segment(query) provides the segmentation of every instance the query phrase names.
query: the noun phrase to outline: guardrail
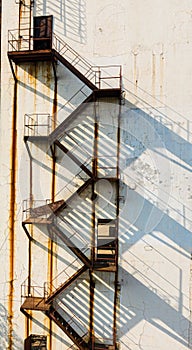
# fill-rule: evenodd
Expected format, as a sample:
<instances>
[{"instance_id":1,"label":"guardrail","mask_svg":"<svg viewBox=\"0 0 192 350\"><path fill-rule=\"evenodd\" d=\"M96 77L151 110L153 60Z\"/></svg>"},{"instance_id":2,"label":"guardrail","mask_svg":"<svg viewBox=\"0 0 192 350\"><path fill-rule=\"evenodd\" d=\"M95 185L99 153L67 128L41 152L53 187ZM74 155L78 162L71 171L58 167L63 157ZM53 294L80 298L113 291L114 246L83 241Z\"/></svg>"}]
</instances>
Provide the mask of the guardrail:
<instances>
[{"instance_id":1,"label":"guardrail","mask_svg":"<svg viewBox=\"0 0 192 350\"><path fill-rule=\"evenodd\" d=\"M22 221L24 221L31 217L46 218L50 216L52 212L51 208L47 205L51 203L51 201L50 199L42 200L33 200L27 199L23 201L23 216Z\"/></svg>"},{"instance_id":2,"label":"guardrail","mask_svg":"<svg viewBox=\"0 0 192 350\"><path fill-rule=\"evenodd\" d=\"M121 65L117 65L95 66L90 63L65 42L54 33L49 38L45 37L39 38L33 36L34 28L31 28L31 30L27 29L22 30L22 36L18 29L10 30L8 32L8 52L36 51L54 50L63 57L74 67L89 80L100 89L109 88L122 88L122 69ZM38 49L36 43L42 42Z\"/></svg>"}]
</instances>

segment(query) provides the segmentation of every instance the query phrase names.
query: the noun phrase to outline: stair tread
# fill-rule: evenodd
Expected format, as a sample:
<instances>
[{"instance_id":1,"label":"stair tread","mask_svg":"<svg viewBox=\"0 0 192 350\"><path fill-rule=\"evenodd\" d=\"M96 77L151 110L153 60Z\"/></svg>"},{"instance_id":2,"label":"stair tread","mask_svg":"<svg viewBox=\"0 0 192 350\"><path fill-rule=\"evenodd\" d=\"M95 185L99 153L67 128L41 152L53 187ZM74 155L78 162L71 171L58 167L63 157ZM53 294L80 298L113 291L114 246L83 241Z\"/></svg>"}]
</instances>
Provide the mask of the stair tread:
<instances>
[{"instance_id":1,"label":"stair tread","mask_svg":"<svg viewBox=\"0 0 192 350\"><path fill-rule=\"evenodd\" d=\"M95 350L115 350L115 346L111 345L101 344L97 343L99 344L95 343L94 346Z\"/></svg>"},{"instance_id":2,"label":"stair tread","mask_svg":"<svg viewBox=\"0 0 192 350\"><path fill-rule=\"evenodd\" d=\"M23 221L23 224L51 224L52 222L52 220L51 219L43 218L38 218L30 217Z\"/></svg>"},{"instance_id":3,"label":"stair tread","mask_svg":"<svg viewBox=\"0 0 192 350\"><path fill-rule=\"evenodd\" d=\"M69 337L77 346L79 346L81 350L86 349L88 349L88 347L85 341L84 340L75 330L53 307L46 313L48 317L55 321L55 322Z\"/></svg>"}]
</instances>

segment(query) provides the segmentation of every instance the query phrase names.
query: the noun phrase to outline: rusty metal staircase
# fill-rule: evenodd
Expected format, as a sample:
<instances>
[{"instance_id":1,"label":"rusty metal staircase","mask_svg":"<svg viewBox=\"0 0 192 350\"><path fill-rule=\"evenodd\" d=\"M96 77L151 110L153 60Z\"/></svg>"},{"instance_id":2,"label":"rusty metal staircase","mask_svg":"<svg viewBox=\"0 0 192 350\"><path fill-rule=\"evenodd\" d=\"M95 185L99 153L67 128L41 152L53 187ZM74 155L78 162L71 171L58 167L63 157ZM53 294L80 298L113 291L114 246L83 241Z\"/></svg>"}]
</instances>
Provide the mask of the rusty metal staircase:
<instances>
[{"instance_id":1,"label":"rusty metal staircase","mask_svg":"<svg viewBox=\"0 0 192 350\"><path fill-rule=\"evenodd\" d=\"M53 62L59 61L66 67L85 84L93 91L103 90L105 94L105 90L111 90L111 81L117 80L117 84L116 87L113 87L113 90L121 90L121 66L115 66L117 65L103 67L93 66L65 42L54 33L52 33L52 48L45 50L36 50L32 47L31 42L31 34L25 37L25 47L23 48L21 44L22 40L19 36L19 30L11 30L8 34L8 58L17 64L24 62L38 61L45 60L49 60ZM110 69L109 68L117 71L116 75L111 76L105 71ZM45 42L47 39L45 36Z\"/></svg>"},{"instance_id":2,"label":"rusty metal staircase","mask_svg":"<svg viewBox=\"0 0 192 350\"><path fill-rule=\"evenodd\" d=\"M61 200L50 203L48 202L51 200L43 201L36 201L24 200L23 205L23 211L24 215L22 223L23 228L24 226L31 224L43 224L48 225L48 228L54 230L55 228L54 220L64 209L68 207L70 202L75 198L81 194L92 182L92 178L88 178L75 192L70 195L70 197L65 200ZM45 204L39 206L39 202L45 202ZM34 202L36 203L36 207L32 207ZM28 234L29 236L29 231Z\"/></svg>"},{"instance_id":3,"label":"rusty metal staircase","mask_svg":"<svg viewBox=\"0 0 192 350\"><path fill-rule=\"evenodd\" d=\"M56 323L67 335L78 347L80 350L84 350L89 349L88 345L83 338L83 336L80 336L70 324L70 323L65 320L54 308L52 305L45 313L48 317Z\"/></svg>"},{"instance_id":4,"label":"rusty metal staircase","mask_svg":"<svg viewBox=\"0 0 192 350\"><path fill-rule=\"evenodd\" d=\"M21 311L25 316L30 318L30 316L28 312L28 310L33 310L40 311L44 312L47 317L51 320L55 322L60 329L73 341L73 343L77 345L78 349L82 350L87 349L89 349L89 345L85 342L84 337L85 336L87 336L87 333L83 334L84 335L79 335L74 328L70 325L70 321L67 322L51 304L51 306L47 305L44 303L44 299L40 298L27 298L25 302L21 307L20 309Z\"/></svg>"},{"instance_id":5,"label":"rusty metal staircase","mask_svg":"<svg viewBox=\"0 0 192 350\"><path fill-rule=\"evenodd\" d=\"M54 56L55 59L59 61L66 67L92 90L96 90L98 89L97 84L97 77L98 71L94 69L90 63L86 60L84 59L74 50L71 47L55 34L53 36L53 47L52 52Z\"/></svg>"},{"instance_id":6,"label":"rusty metal staircase","mask_svg":"<svg viewBox=\"0 0 192 350\"><path fill-rule=\"evenodd\" d=\"M87 268L86 266L83 266L79 269L72 275L60 286L54 290L53 282L49 283L49 286L46 284L42 287L31 285L29 287L29 278L24 282L21 287L21 292L22 304L20 309L22 313L26 316L30 318L29 312L31 310L44 312L48 318L56 323L74 343L80 349L89 349L87 341L87 336L88 334L86 326L76 314L69 308L65 302L60 300L59 296L62 292L79 279L84 272L86 272ZM57 279L58 275L54 278ZM61 272L65 273L65 270Z\"/></svg>"},{"instance_id":7,"label":"rusty metal staircase","mask_svg":"<svg viewBox=\"0 0 192 350\"><path fill-rule=\"evenodd\" d=\"M49 146L50 154L56 162L59 153L65 154L79 167L80 172L74 176L82 179L81 185L71 185L72 193L61 200L49 202L34 206L31 199L25 205L22 226L29 239L33 240L27 225L46 225L50 239L54 241L54 236L66 246L80 262L81 266L58 286L53 287L53 281L49 281L50 286L49 290L43 289L43 294L39 295L31 284L30 275L28 281L28 287L24 286L25 291L21 293L23 301L21 309L25 316L31 318L30 310L42 311L51 320L67 335L80 350L113 350L117 349L115 335L111 345L102 343L94 336L93 323L93 310L90 309L89 332L82 330L75 314L71 314L71 310L67 310L67 304L60 310L57 303L61 294L81 277L83 273L89 271L90 285L90 307L93 303L94 291L93 272L102 271L115 273L115 304L117 299L118 233L118 229L116 224L114 234L98 234L96 243L96 247L91 245L89 240L81 236L81 231L78 227L78 222L83 214L78 214L76 208L70 207L71 202L78 197L80 206L90 203L94 212L95 185L98 180L98 169L94 159L95 155L97 134L97 122L96 117L90 122L87 117L83 120L79 118L91 101L94 103L102 98L117 98L119 104L121 104L122 85L121 80L121 66L96 67L92 65L53 32L49 39L52 46L42 49L38 49L36 38L31 34L35 32L31 26L31 20L28 32L22 29L25 35L21 35L21 24L18 30L8 32L8 57L14 74L13 63L18 64L24 62L51 61L55 73L55 63L59 61L92 91L86 94L82 87L74 96L81 93L82 101L79 105L72 108L58 125L55 116L43 114L43 118L47 116L47 122L42 124L39 122L40 114L26 115L25 124L25 134L24 139L25 143L31 142L35 143L44 140ZM92 195L83 203L85 193L90 185ZM94 213L92 211L92 230L96 230ZM107 73L109 67L118 73L112 74ZM82 134L84 134L85 142L82 150ZM29 13L31 19L31 8L33 1L30 1ZM41 134L42 127L46 127L46 132ZM27 26L24 16L22 25ZM48 40L42 37L41 42ZM117 178L117 187L120 185ZM62 109L68 109L66 105ZM117 203L118 201L118 190L117 192ZM22 6L22 0L19 5Z\"/></svg>"}]
</instances>

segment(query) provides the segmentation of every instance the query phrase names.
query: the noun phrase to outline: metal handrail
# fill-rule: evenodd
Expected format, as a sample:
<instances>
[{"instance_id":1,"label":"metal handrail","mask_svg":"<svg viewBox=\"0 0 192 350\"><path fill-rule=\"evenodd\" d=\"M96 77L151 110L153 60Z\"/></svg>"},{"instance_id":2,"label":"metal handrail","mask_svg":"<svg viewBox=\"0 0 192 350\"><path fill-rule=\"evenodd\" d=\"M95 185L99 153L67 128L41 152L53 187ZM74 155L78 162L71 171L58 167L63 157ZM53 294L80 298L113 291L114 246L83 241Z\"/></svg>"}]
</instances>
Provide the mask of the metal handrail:
<instances>
[{"instance_id":1,"label":"metal handrail","mask_svg":"<svg viewBox=\"0 0 192 350\"><path fill-rule=\"evenodd\" d=\"M83 265L79 262L79 258L75 258L69 265L56 276L55 275L54 279L49 282L45 282L44 285L44 298L47 299L50 295L56 291L59 286L63 284L66 280L70 278L72 275L66 272L67 269L74 266L74 263L78 262L79 263L79 267L72 273L76 273ZM61 283L58 286L56 281L59 277L63 276L64 273L64 276ZM87 250L88 252L88 248L85 247L85 248L81 250L83 251L81 252L86 253Z\"/></svg>"},{"instance_id":2,"label":"metal handrail","mask_svg":"<svg viewBox=\"0 0 192 350\"><path fill-rule=\"evenodd\" d=\"M41 126L46 128L45 136L49 136L62 122L58 122L54 116L53 114L52 116L48 113L33 113L31 114L25 114L24 119L24 128L25 136L42 136L42 133L38 130L40 125ZM72 103L73 99L74 99L80 94L84 95L86 98L90 95L84 91L83 90L88 86L84 85L62 106L56 114L56 117L59 112L60 112L65 109L65 111L66 115L64 120L68 118L68 117L78 106L73 105ZM43 123L42 122L39 124L41 116L42 117L44 117L47 116L47 121ZM66 111L67 107L68 109L67 113ZM53 125L54 129L52 130Z\"/></svg>"},{"instance_id":3,"label":"metal handrail","mask_svg":"<svg viewBox=\"0 0 192 350\"><path fill-rule=\"evenodd\" d=\"M32 297L40 297L44 298L44 286L34 285L30 285L30 287L28 281L29 283L28 276L21 285L21 301L23 298Z\"/></svg>"},{"instance_id":4,"label":"metal handrail","mask_svg":"<svg viewBox=\"0 0 192 350\"><path fill-rule=\"evenodd\" d=\"M86 182L87 181L89 177L88 176L83 178L80 174L84 174L84 176L86 176L85 172L82 170L81 170L76 174L74 175L72 179L70 179L70 182L65 185L60 189L58 191L55 195L56 198L59 195L67 189L70 193L70 194L66 199L66 197L64 198L66 202L67 199L69 199L70 195L73 195L73 193L76 193L67 188L73 183L74 179L78 178L82 180L84 182ZM84 166L86 164L85 162ZM74 186L75 188L75 185Z\"/></svg>"},{"instance_id":5,"label":"metal handrail","mask_svg":"<svg viewBox=\"0 0 192 350\"><path fill-rule=\"evenodd\" d=\"M88 69L91 69L92 67L92 65L85 59L79 55L79 53L72 48L65 42L54 33L53 34L53 48L55 48L57 52L61 54L62 56L65 52L66 50L70 52L76 57L72 60L75 61L78 57L81 60ZM63 47L65 50L63 53L63 51Z\"/></svg>"},{"instance_id":6,"label":"metal handrail","mask_svg":"<svg viewBox=\"0 0 192 350\"><path fill-rule=\"evenodd\" d=\"M79 262L79 258L78 257L76 258L64 269L49 282L45 282L46 285L47 283L53 286L54 288L53 282L54 284L54 281L60 277L63 273L66 274L67 278L71 277L69 276L71 275L67 273L66 270L74 265L75 262L78 262L79 264L79 268L83 267L81 266L83 265ZM78 270L79 269L75 270L78 271ZM56 286L55 288L57 288Z\"/></svg>"},{"instance_id":7,"label":"metal handrail","mask_svg":"<svg viewBox=\"0 0 192 350\"><path fill-rule=\"evenodd\" d=\"M8 30L8 52L21 51L33 51L33 42L41 40L42 41L50 41L50 49L53 49L62 56L69 60L70 64L77 68L81 73L95 85L99 88L101 88L103 83L106 87L111 88L115 88L105 81L109 80L114 79L119 79L118 88L122 88L122 69L121 65L115 65L97 66L93 65L84 58L54 33L52 33L52 37L48 38L47 37L41 38L37 38L29 34L29 30L27 29L22 30L22 35L21 37L18 29ZM117 75L112 76L105 71L109 68L118 68L119 72ZM33 28L31 28L31 33L33 32ZM102 74L106 74L103 77Z\"/></svg>"},{"instance_id":8,"label":"metal handrail","mask_svg":"<svg viewBox=\"0 0 192 350\"><path fill-rule=\"evenodd\" d=\"M41 206L45 206L51 203L51 201L50 199L42 200L37 200L25 199L22 204L23 208L22 210L23 214L23 221L33 216L33 209L36 209ZM47 213L44 213L38 217L48 218L50 216L51 212ZM39 205L34 205L37 203Z\"/></svg>"},{"instance_id":9,"label":"metal handrail","mask_svg":"<svg viewBox=\"0 0 192 350\"><path fill-rule=\"evenodd\" d=\"M22 208L23 216L23 221L29 218L29 217L33 217L33 209L39 209L37 208L41 206L45 206L52 203L51 199L40 200L28 199L30 198L23 200ZM55 198L57 196L68 187L77 176L80 176L81 173L85 173L83 172L85 171L81 170L71 179L72 180L68 183L61 189L55 194ZM38 216L39 217L44 218L48 218L51 214L52 213L51 208L50 210ZM89 165L90 161L92 158L93 157L89 155L89 159L88 157L83 164L84 165L87 167ZM65 197L65 201L69 199L71 197L70 196L66 198ZM84 182L88 180L88 178L86 179L82 179ZM72 192L71 193L72 196L74 192L76 191Z\"/></svg>"},{"instance_id":10,"label":"metal handrail","mask_svg":"<svg viewBox=\"0 0 192 350\"><path fill-rule=\"evenodd\" d=\"M60 300L60 306L58 303L54 303L54 305L53 305L58 314L60 309L65 312L68 317L69 317L69 320L67 320L67 323L72 326L72 324L76 324L74 325L84 334L82 335L78 334L82 337L85 337L88 333L89 332L84 333L84 328L87 329L87 326L77 315L76 316L64 301L58 298L59 302ZM63 306L65 307L62 307ZM61 316L62 318L62 315Z\"/></svg>"},{"instance_id":11,"label":"metal handrail","mask_svg":"<svg viewBox=\"0 0 192 350\"><path fill-rule=\"evenodd\" d=\"M73 233L67 238L70 239L75 236L75 238L78 238L83 244L87 244L82 248L80 249L86 249L86 251L88 250L89 246L88 241L81 237L81 236L79 232L72 227L71 226L67 220L62 216L59 216L54 219L56 224L58 224L58 219L59 219L65 224L66 224Z\"/></svg>"},{"instance_id":12,"label":"metal handrail","mask_svg":"<svg viewBox=\"0 0 192 350\"><path fill-rule=\"evenodd\" d=\"M53 34L53 48L60 54L66 56L67 51L68 52L72 55L72 61L70 62L74 67L78 65L78 67L79 71L83 71L84 76L94 83L100 90L101 86L103 80L119 79L119 86L117 87L121 88L122 86L122 69L121 65L106 65L96 66L91 64L76 51L54 33ZM119 74L114 76L110 76L105 70L109 68L115 68L119 70ZM105 82L105 85L110 88L112 88L110 84ZM70 58L71 60L71 57L67 57ZM101 75L104 74L104 76Z\"/></svg>"},{"instance_id":13,"label":"metal handrail","mask_svg":"<svg viewBox=\"0 0 192 350\"><path fill-rule=\"evenodd\" d=\"M44 136L48 136L50 134L51 130L51 121L52 123L51 115L46 113L34 113L32 114L25 114L24 117L24 124L25 136L43 136L39 129L41 128L39 127L46 127L46 132ZM47 122L45 123L40 122L40 118L43 118L43 120L46 116Z\"/></svg>"}]
</instances>

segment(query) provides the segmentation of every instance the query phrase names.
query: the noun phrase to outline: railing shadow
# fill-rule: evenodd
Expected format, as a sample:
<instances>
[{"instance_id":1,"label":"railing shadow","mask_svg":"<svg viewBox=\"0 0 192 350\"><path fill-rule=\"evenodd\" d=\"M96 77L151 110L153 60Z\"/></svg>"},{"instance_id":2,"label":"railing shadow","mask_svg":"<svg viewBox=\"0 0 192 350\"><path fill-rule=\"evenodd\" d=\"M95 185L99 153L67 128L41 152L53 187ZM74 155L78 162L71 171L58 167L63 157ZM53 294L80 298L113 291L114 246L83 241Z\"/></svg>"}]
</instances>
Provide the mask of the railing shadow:
<instances>
[{"instance_id":1,"label":"railing shadow","mask_svg":"<svg viewBox=\"0 0 192 350\"><path fill-rule=\"evenodd\" d=\"M181 115L177 115L178 123L173 119L174 113L172 109L172 117L166 116L166 110L160 111L135 96L136 105L126 100L122 116L122 140L121 159L122 187L125 191L120 213L120 251L122 255L120 273L122 280L120 331L122 338L122 342L128 349L134 346L141 346L146 333L141 331L144 336L135 341L131 335L135 326L152 330L154 327L183 346L191 346L190 339L191 324L189 302L190 296L184 288L187 273L184 268L185 261L190 266L192 240L191 230L192 224L192 213L189 203L189 197L179 198L177 191L173 192L172 185L174 180L173 169L187 178L190 186L191 166L191 156L192 146L190 142L191 138L188 121ZM159 261L165 265L170 274L154 268ZM145 260L152 250L151 262ZM174 286L174 279L171 275L171 270L178 284ZM142 250L139 255L139 246ZM177 258L178 254L183 260ZM144 275L144 271L150 272ZM138 248L133 248L138 244Z\"/></svg>"},{"instance_id":2,"label":"railing shadow","mask_svg":"<svg viewBox=\"0 0 192 350\"><path fill-rule=\"evenodd\" d=\"M85 44L87 40L87 34L86 11L86 0L77 0L49 1L45 0L41 1L37 0L35 3L35 7L34 10L35 16L40 16L46 13L50 13L54 15L55 21L57 21L57 26L59 34L63 35L73 41L80 43Z\"/></svg>"},{"instance_id":3,"label":"railing shadow","mask_svg":"<svg viewBox=\"0 0 192 350\"><path fill-rule=\"evenodd\" d=\"M129 261L128 260L120 272L122 279L121 309L120 325L121 324L120 330L122 342L128 346L132 346L134 343L134 339L129 338L129 334L131 335L133 327L141 323L145 323L145 327L154 331L154 327L158 329L160 334L162 333L184 346L189 347L189 342L188 331L191 326L191 322L187 317L182 314L181 310L178 310L171 306L169 300L163 300L163 298L157 295L155 290L152 290L146 285L148 278L135 268L133 268L133 273L129 273L125 266L129 266ZM144 337L141 336L139 340L135 340L137 345L141 345ZM133 276L138 273L139 278ZM145 331L141 334L144 335ZM146 343L146 337L145 339L145 345Z\"/></svg>"}]
</instances>

